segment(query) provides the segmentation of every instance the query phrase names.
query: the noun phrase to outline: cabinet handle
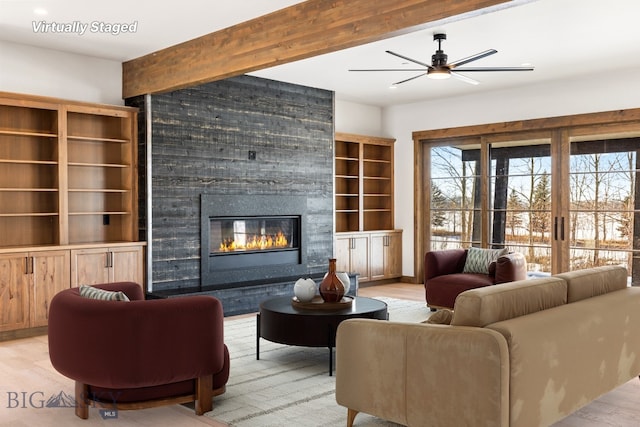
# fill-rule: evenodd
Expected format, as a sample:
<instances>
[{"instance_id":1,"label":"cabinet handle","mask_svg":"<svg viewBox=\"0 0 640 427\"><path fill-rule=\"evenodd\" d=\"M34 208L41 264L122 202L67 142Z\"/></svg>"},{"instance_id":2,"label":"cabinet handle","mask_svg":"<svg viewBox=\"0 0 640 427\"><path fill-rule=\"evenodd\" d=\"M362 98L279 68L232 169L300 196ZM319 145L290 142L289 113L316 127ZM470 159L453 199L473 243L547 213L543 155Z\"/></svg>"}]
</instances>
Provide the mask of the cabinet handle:
<instances>
[{"instance_id":1,"label":"cabinet handle","mask_svg":"<svg viewBox=\"0 0 640 427\"><path fill-rule=\"evenodd\" d=\"M350 238L350 249L356 249L356 242L355 238Z\"/></svg>"},{"instance_id":2,"label":"cabinet handle","mask_svg":"<svg viewBox=\"0 0 640 427\"><path fill-rule=\"evenodd\" d=\"M565 218L563 217L561 217L561 226L560 230L561 240L564 241L565 239Z\"/></svg>"},{"instance_id":3,"label":"cabinet handle","mask_svg":"<svg viewBox=\"0 0 640 427\"><path fill-rule=\"evenodd\" d=\"M25 258L25 274L33 274L34 268L33 261L34 263L34 258L29 256L28 256L26 257Z\"/></svg>"},{"instance_id":4,"label":"cabinet handle","mask_svg":"<svg viewBox=\"0 0 640 427\"><path fill-rule=\"evenodd\" d=\"M112 252L107 252L106 255L106 268L112 268L113 266L113 256Z\"/></svg>"}]
</instances>

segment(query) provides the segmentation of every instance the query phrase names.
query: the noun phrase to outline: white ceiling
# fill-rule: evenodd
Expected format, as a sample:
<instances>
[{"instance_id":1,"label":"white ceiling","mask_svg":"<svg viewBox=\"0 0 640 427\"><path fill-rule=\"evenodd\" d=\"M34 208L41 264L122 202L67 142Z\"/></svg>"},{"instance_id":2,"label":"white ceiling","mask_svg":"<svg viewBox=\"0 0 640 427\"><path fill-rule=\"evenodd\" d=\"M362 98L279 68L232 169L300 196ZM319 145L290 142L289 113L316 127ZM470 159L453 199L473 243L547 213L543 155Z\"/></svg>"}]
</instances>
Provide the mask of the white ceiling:
<instances>
[{"instance_id":1,"label":"white ceiling","mask_svg":"<svg viewBox=\"0 0 640 427\"><path fill-rule=\"evenodd\" d=\"M251 73L257 76L336 91L337 99L381 106L400 104L500 89L589 74L604 73L607 79L615 79L616 71L622 69L640 70L640 0L538 0L471 18L436 24L422 31ZM36 46L121 61L128 60L209 33L299 2L294 0L237 0L233 2L202 0L186 0L167 2L147 0L112 0L104 2L81 0L0 0L0 40ZM416 67L384 52L390 50L430 64L436 45L432 39L434 32L446 32L448 39L442 45L451 62L491 48L497 49L499 53L467 65L479 66L519 66L530 63L536 69L531 72L472 73L466 75L480 81L480 85L473 86L456 79L437 81L422 77L390 90L390 84L417 74L412 72L348 72L352 68L385 68ZM83 35L33 32L33 23L43 20L47 22L122 23L138 22L137 33L113 35L87 32ZM34 14L35 8L43 8L49 12L45 15Z\"/></svg>"}]
</instances>

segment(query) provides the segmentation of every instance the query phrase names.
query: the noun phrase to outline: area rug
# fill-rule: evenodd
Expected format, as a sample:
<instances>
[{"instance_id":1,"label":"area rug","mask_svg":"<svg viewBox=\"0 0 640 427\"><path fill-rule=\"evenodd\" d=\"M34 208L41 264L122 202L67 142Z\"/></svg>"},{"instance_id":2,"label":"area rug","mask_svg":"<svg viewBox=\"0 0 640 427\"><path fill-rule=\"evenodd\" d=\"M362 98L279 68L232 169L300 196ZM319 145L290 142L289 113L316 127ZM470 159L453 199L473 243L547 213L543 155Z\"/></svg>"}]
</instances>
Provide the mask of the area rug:
<instances>
[{"instance_id":1,"label":"area rug","mask_svg":"<svg viewBox=\"0 0 640 427\"><path fill-rule=\"evenodd\" d=\"M226 393L214 399L214 410L206 415L234 427L263 427L270 426L325 427L346 425L347 410L335 402L335 376L328 376L328 349L287 346L260 339L260 360L256 360L256 319L252 316L239 319L225 320L225 341L231 354L231 371ZM411 301L382 297L375 297L387 303L390 321L421 322L428 318L430 311L423 302ZM356 419L356 426L394 426L398 425L366 414L359 414Z\"/></svg>"}]
</instances>

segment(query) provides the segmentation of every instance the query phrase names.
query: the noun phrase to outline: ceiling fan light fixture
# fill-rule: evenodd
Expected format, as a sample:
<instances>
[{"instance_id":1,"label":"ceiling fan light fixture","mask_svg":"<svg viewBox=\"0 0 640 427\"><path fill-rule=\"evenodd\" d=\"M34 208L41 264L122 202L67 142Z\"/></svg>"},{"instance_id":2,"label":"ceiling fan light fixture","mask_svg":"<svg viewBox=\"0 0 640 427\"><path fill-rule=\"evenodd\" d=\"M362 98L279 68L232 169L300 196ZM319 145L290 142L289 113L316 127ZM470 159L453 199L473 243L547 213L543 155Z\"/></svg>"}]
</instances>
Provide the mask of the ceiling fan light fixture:
<instances>
[{"instance_id":1,"label":"ceiling fan light fixture","mask_svg":"<svg viewBox=\"0 0 640 427\"><path fill-rule=\"evenodd\" d=\"M440 80L447 79L451 77L450 71L446 69L430 69L427 74L428 78L436 80Z\"/></svg>"},{"instance_id":2,"label":"ceiling fan light fixture","mask_svg":"<svg viewBox=\"0 0 640 427\"><path fill-rule=\"evenodd\" d=\"M497 53L496 49L490 49L453 62L448 62L448 57L442 49L441 42L446 39L446 34L442 33L436 33L433 40L438 42L438 48L432 58L431 64L420 61L386 49L386 53L418 65L425 68L408 68L404 67L400 68L378 69L357 69L348 71L406 71L419 72L421 73L394 83L394 86L408 82L416 79L425 76L433 80L444 80L453 77L466 83L478 86L479 82L460 73L475 72L504 71L533 71L533 66L513 67L465 67L464 65ZM403 66L407 63L403 61Z\"/></svg>"}]
</instances>

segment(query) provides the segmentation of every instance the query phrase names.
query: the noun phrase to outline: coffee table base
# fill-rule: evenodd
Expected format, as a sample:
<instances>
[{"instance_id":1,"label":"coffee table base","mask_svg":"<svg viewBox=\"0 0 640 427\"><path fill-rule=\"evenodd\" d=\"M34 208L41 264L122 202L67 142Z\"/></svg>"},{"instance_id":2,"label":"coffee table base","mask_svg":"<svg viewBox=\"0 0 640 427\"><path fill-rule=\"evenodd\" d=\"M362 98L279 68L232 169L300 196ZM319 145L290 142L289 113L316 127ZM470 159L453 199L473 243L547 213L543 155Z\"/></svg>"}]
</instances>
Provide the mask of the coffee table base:
<instances>
[{"instance_id":1,"label":"coffee table base","mask_svg":"<svg viewBox=\"0 0 640 427\"><path fill-rule=\"evenodd\" d=\"M369 298L355 297L352 306L347 308L329 311L321 310L309 310L294 308L291 303L291 297L279 297L264 301L260 306L260 310L256 319L256 360L260 360L260 337L273 342L287 345L317 347L326 347L329 351L329 375L332 376L333 370L333 350L335 346L336 333L338 324L344 320L355 318L364 318L384 320L388 320L387 306L385 302Z\"/></svg>"}]
</instances>

